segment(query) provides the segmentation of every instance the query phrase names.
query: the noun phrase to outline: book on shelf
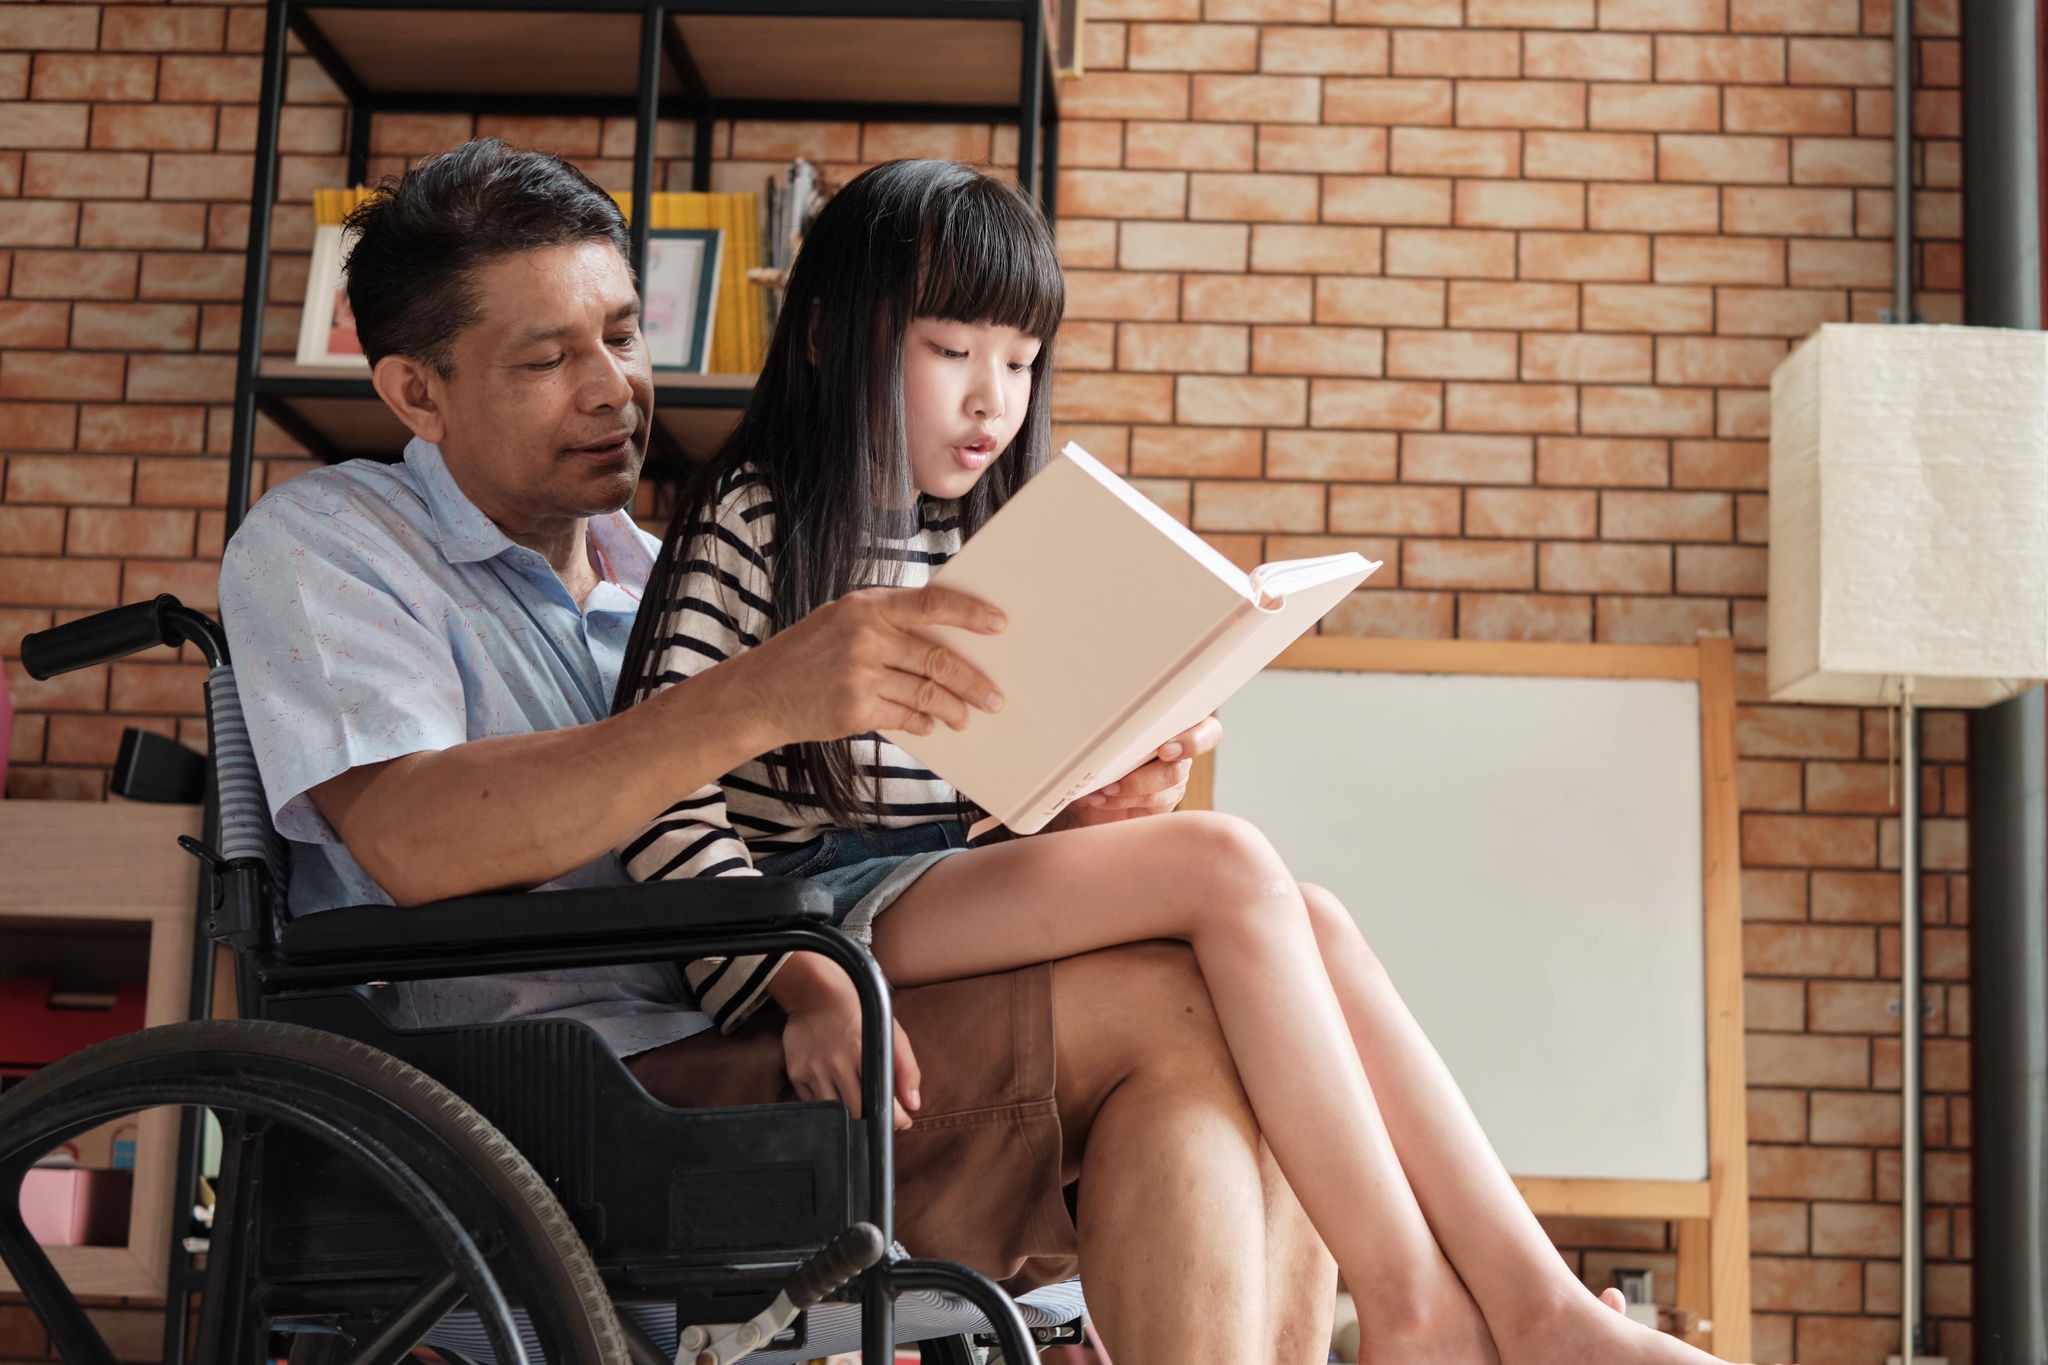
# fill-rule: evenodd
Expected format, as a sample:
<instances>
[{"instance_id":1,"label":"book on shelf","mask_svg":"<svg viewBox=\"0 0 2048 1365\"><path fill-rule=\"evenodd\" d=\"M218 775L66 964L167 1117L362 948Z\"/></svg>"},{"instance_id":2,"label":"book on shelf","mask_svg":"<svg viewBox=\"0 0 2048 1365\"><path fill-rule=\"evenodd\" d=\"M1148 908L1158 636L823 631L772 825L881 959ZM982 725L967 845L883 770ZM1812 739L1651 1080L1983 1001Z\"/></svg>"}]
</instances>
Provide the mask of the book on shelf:
<instances>
[{"instance_id":1,"label":"book on shelf","mask_svg":"<svg viewBox=\"0 0 2048 1365\"><path fill-rule=\"evenodd\" d=\"M754 374L765 360L768 336L767 304L761 290L747 281L747 272L762 265L762 235L760 227L760 198L756 193L666 192L653 194L649 230L696 229L716 230L721 234L710 328L710 345L702 368L708 373ZM630 220L633 210L631 194L617 193L612 196Z\"/></svg>"},{"instance_id":2,"label":"book on shelf","mask_svg":"<svg viewBox=\"0 0 2048 1365\"><path fill-rule=\"evenodd\" d=\"M925 737L892 731L888 737L1015 833L1035 833L1071 801L1124 776L1150 758L1166 741L1202 720L1380 567L1355 553L1265 564L1246 573L1075 444L1069 444L933 575L932 583L984 600L1004 613L1007 627L997 636L939 627L927 633L987 674L1005 698L999 712L975 713L961 732L941 727Z\"/></svg>"},{"instance_id":3,"label":"book on shelf","mask_svg":"<svg viewBox=\"0 0 2048 1365\"><path fill-rule=\"evenodd\" d=\"M367 370L368 366L347 299L345 262L349 241L343 222L357 206L376 195L376 190L360 187L352 189L321 189L314 192L315 236L303 307L296 359L300 365L355 370Z\"/></svg>"}]
</instances>

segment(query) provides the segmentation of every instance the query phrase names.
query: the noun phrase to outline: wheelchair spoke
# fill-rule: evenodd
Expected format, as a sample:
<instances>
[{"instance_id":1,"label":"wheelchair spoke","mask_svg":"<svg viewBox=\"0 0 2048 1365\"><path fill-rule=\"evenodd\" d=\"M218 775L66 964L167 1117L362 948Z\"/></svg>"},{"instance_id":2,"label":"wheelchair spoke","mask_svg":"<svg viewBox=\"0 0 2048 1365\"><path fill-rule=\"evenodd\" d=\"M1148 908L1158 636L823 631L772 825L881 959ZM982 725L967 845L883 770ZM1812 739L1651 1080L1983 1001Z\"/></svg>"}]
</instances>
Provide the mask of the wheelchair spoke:
<instances>
[{"instance_id":1,"label":"wheelchair spoke","mask_svg":"<svg viewBox=\"0 0 2048 1365\"><path fill-rule=\"evenodd\" d=\"M448 1270L436 1279L422 1285L412 1298L388 1315L348 1359L344 1365L395 1365L409 1355L413 1347L448 1313L461 1303L465 1295L454 1270Z\"/></svg>"}]
</instances>

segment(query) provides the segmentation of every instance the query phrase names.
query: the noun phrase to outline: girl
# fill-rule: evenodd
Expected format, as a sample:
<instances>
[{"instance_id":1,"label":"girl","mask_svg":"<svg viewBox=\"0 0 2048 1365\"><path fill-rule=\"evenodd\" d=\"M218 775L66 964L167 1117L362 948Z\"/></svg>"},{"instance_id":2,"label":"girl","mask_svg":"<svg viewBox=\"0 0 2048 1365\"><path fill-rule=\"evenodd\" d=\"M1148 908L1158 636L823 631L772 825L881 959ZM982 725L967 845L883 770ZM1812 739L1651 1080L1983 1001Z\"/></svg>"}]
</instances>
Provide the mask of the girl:
<instances>
[{"instance_id":1,"label":"girl","mask_svg":"<svg viewBox=\"0 0 2048 1365\"><path fill-rule=\"evenodd\" d=\"M1364 1359L1407 1364L1705 1362L1709 1357L1601 1306L1551 1248L1443 1067L1342 907L1320 889L1297 884L1255 828L1211 812L1144 815L1151 786L1176 800L1192 753L1215 742L1213 721L1161 750L1161 763L1083 802L1043 835L968 848L964 830L978 812L903 752L874 734L771 753L684 799L620 850L635 878L760 874L814 877L832 889L838 923L866 938L889 981L904 986L961 979L1153 938L1192 946L1264 1137L1359 1301ZM1046 383L1064 287L1050 234L1034 208L1009 187L960 165L927 161L884 164L855 179L826 206L796 261L767 365L735 436L689 487L662 550L622 673L622 706L734 655L843 594L872 586L918 586L1045 460L1050 444ZM745 959L691 963L687 971L705 1009L729 1028L769 994L784 1004L786 1069L800 1095L857 1102L858 1019L802 985L803 966ZM912 1063L899 1075L898 1125L918 1106Z\"/></svg>"}]
</instances>

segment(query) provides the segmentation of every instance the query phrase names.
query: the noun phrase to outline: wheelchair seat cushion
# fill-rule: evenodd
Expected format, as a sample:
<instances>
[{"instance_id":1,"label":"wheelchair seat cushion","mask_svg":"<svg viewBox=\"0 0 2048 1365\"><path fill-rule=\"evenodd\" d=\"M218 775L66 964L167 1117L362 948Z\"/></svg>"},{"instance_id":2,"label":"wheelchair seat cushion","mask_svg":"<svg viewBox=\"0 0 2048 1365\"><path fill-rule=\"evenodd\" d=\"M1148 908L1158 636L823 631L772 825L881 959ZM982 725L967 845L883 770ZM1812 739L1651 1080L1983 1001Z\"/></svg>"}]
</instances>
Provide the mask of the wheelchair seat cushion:
<instances>
[{"instance_id":1,"label":"wheelchair seat cushion","mask_svg":"<svg viewBox=\"0 0 2048 1365\"><path fill-rule=\"evenodd\" d=\"M1018 971L895 991L895 1016L909 1037L921 1070L922 1105L910 1129L895 1134L896 1236L912 1255L961 1262L991 1273L1013 1293L1070 1278L1076 1272L1077 1237L1062 1183L1063 1138L1056 1104L1051 969L1043 963ZM769 1008L726 1035L709 1031L626 1060L628 1068L654 1098L682 1109L772 1103L797 1098L782 1067L781 1012Z\"/></svg>"}]
</instances>

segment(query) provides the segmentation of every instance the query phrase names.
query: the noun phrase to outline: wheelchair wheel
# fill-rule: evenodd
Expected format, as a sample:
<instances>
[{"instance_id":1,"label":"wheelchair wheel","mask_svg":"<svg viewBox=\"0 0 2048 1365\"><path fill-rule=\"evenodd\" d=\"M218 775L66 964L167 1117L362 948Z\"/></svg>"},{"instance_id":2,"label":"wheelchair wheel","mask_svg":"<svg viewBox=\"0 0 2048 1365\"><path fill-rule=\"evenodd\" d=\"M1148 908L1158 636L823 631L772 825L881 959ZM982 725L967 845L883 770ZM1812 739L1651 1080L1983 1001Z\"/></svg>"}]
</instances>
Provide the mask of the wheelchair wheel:
<instances>
[{"instance_id":1,"label":"wheelchair wheel","mask_svg":"<svg viewBox=\"0 0 2048 1365\"><path fill-rule=\"evenodd\" d=\"M338 1036L294 1025L257 1021L204 1021L156 1027L98 1044L37 1072L0 1098L0 1253L65 1361L112 1363L112 1356L21 1221L18 1190L28 1168L56 1144L112 1118L159 1105L202 1105L307 1134L342 1152L415 1217L447 1267L371 1329L364 1341L386 1339L401 1353L459 1301L478 1315L501 1365L530 1361L509 1306L514 1300L525 1310L551 1365L626 1365L630 1358L616 1314L585 1246L552 1192L520 1153L478 1112L438 1082L392 1056ZM262 1339L245 1308L226 1336L243 1343ZM215 1256L236 1254L233 1228L215 1228ZM240 1303L246 1284L226 1286ZM222 1362L246 1352L223 1347Z\"/></svg>"}]
</instances>

